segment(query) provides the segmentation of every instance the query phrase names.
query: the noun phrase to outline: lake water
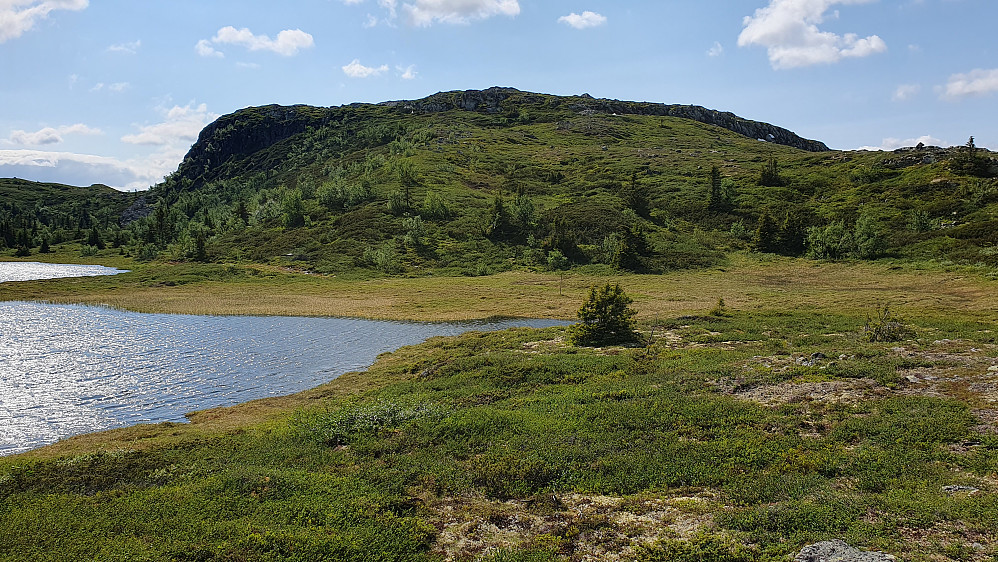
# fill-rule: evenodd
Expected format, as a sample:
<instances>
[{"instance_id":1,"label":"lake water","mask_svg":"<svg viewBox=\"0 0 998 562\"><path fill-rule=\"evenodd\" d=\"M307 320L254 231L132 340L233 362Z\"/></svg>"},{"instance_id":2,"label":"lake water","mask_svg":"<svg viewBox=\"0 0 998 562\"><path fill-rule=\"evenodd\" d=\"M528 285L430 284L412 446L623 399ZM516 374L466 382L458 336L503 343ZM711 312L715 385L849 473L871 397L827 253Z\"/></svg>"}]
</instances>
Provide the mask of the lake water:
<instances>
[{"instance_id":1,"label":"lake water","mask_svg":"<svg viewBox=\"0 0 998 562\"><path fill-rule=\"evenodd\" d=\"M563 323L549 320L511 320L469 323L408 323L339 318L168 315L135 313L100 307L0 301L0 455L14 454L74 435L140 423L180 422L187 412L305 390L372 364L379 354L438 335L455 335L471 330L495 330L518 326L546 327Z\"/></svg>"},{"instance_id":2,"label":"lake water","mask_svg":"<svg viewBox=\"0 0 998 562\"><path fill-rule=\"evenodd\" d=\"M0 262L0 282L34 280L60 278L111 275L126 271L97 265L50 264L33 262Z\"/></svg>"}]
</instances>

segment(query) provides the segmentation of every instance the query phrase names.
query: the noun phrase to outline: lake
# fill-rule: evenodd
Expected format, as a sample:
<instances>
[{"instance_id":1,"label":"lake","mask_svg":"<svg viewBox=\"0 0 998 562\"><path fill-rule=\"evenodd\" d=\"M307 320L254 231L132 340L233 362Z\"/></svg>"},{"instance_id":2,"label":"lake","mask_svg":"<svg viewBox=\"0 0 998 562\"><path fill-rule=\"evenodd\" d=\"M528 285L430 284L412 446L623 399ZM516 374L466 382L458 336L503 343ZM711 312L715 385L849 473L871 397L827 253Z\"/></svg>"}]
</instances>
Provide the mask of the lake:
<instances>
[{"instance_id":1,"label":"lake","mask_svg":"<svg viewBox=\"0 0 998 562\"><path fill-rule=\"evenodd\" d=\"M0 455L18 453L74 435L140 423L181 422L187 412L302 391L372 364L379 354L435 336L455 335L472 330L498 330L518 326L543 327L565 324L559 321L518 319L465 323L405 323L343 318L325 318L143 314L101 307L20 302L0 302Z\"/></svg>"},{"instance_id":2,"label":"lake","mask_svg":"<svg viewBox=\"0 0 998 562\"><path fill-rule=\"evenodd\" d=\"M22 281L61 278L112 275L127 271L96 265L54 264L31 262L0 262L0 283L11 281Z\"/></svg>"}]
</instances>

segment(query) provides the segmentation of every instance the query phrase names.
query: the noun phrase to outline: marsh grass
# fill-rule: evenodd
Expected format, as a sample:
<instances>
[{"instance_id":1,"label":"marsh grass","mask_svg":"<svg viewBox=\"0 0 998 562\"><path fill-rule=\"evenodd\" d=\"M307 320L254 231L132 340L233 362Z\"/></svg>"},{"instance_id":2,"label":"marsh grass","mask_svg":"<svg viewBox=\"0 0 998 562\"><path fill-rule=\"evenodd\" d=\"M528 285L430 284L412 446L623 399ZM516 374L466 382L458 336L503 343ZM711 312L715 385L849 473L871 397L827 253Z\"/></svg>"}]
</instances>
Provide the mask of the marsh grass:
<instances>
[{"instance_id":1,"label":"marsh grass","mask_svg":"<svg viewBox=\"0 0 998 562\"><path fill-rule=\"evenodd\" d=\"M673 272L661 275L587 275L573 272L565 276L518 271L480 277L424 277L370 279L306 274L275 266L202 264L135 264L107 262L134 271L116 276L9 283L0 286L0 300L41 300L58 303L101 304L142 312L324 316L356 316L381 319L425 321L466 320L506 316L572 319L591 286L608 282L619 283L634 300L638 321L708 314L722 297L727 311L795 314L801 306L816 314L853 314L863 318L881 302L890 302L915 326L921 316L943 323L954 312L993 322L998 299L993 282L975 273L867 264L820 263L803 260L734 254L724 268Z\"/></svg>"}]
</instances>

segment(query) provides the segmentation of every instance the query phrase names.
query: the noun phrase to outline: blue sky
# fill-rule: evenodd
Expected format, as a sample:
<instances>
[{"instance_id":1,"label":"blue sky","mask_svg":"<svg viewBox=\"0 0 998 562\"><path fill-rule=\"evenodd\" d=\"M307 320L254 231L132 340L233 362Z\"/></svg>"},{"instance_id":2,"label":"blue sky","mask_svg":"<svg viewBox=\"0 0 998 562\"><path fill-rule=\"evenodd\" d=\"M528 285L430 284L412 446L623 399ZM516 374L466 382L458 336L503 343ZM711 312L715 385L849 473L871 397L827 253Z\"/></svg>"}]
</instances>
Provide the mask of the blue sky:
<instances>
[{"instance_id":1,"label":"blue sky","mask_svg":"<svg viewBox=\"0 0 998 562\"><path fill-rule=\"evenodd\" d=\"M918 143L961 145L973 134L979 145L998 150L998 46L993 29L998 13L995 0L633 0L299 0L292 2L245 0L0 0L0 176L85 185L99 182L125 189L145 189L175 169L203 126L218 116L251 105L303 103L321 106L418 98L440 91L504 86L559 95L582 94L626 100L697 104L776 124L839 149L912 145Z\"/></svg>"}]
</instances>

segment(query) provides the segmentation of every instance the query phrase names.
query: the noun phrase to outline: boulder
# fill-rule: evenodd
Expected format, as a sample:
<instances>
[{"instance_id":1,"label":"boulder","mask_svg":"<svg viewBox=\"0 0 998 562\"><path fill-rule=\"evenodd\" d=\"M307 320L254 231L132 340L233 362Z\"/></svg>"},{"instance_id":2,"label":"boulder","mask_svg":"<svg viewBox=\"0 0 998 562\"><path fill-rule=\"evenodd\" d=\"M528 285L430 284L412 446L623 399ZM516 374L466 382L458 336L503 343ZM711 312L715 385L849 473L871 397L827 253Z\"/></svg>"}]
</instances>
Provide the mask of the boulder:
<instances>
[{"instance_id":1,"label":"boulder","mask_svg":"<svg viewBox=\"0 0 998 562\"><path fill-rule=\"evenodd\" d=\"M879 552L862 551L849 545L843 541L838 539L805 546L795 558L794 562L888 562L897 560L894 556Z\"/></svg>"}]
</instances>

